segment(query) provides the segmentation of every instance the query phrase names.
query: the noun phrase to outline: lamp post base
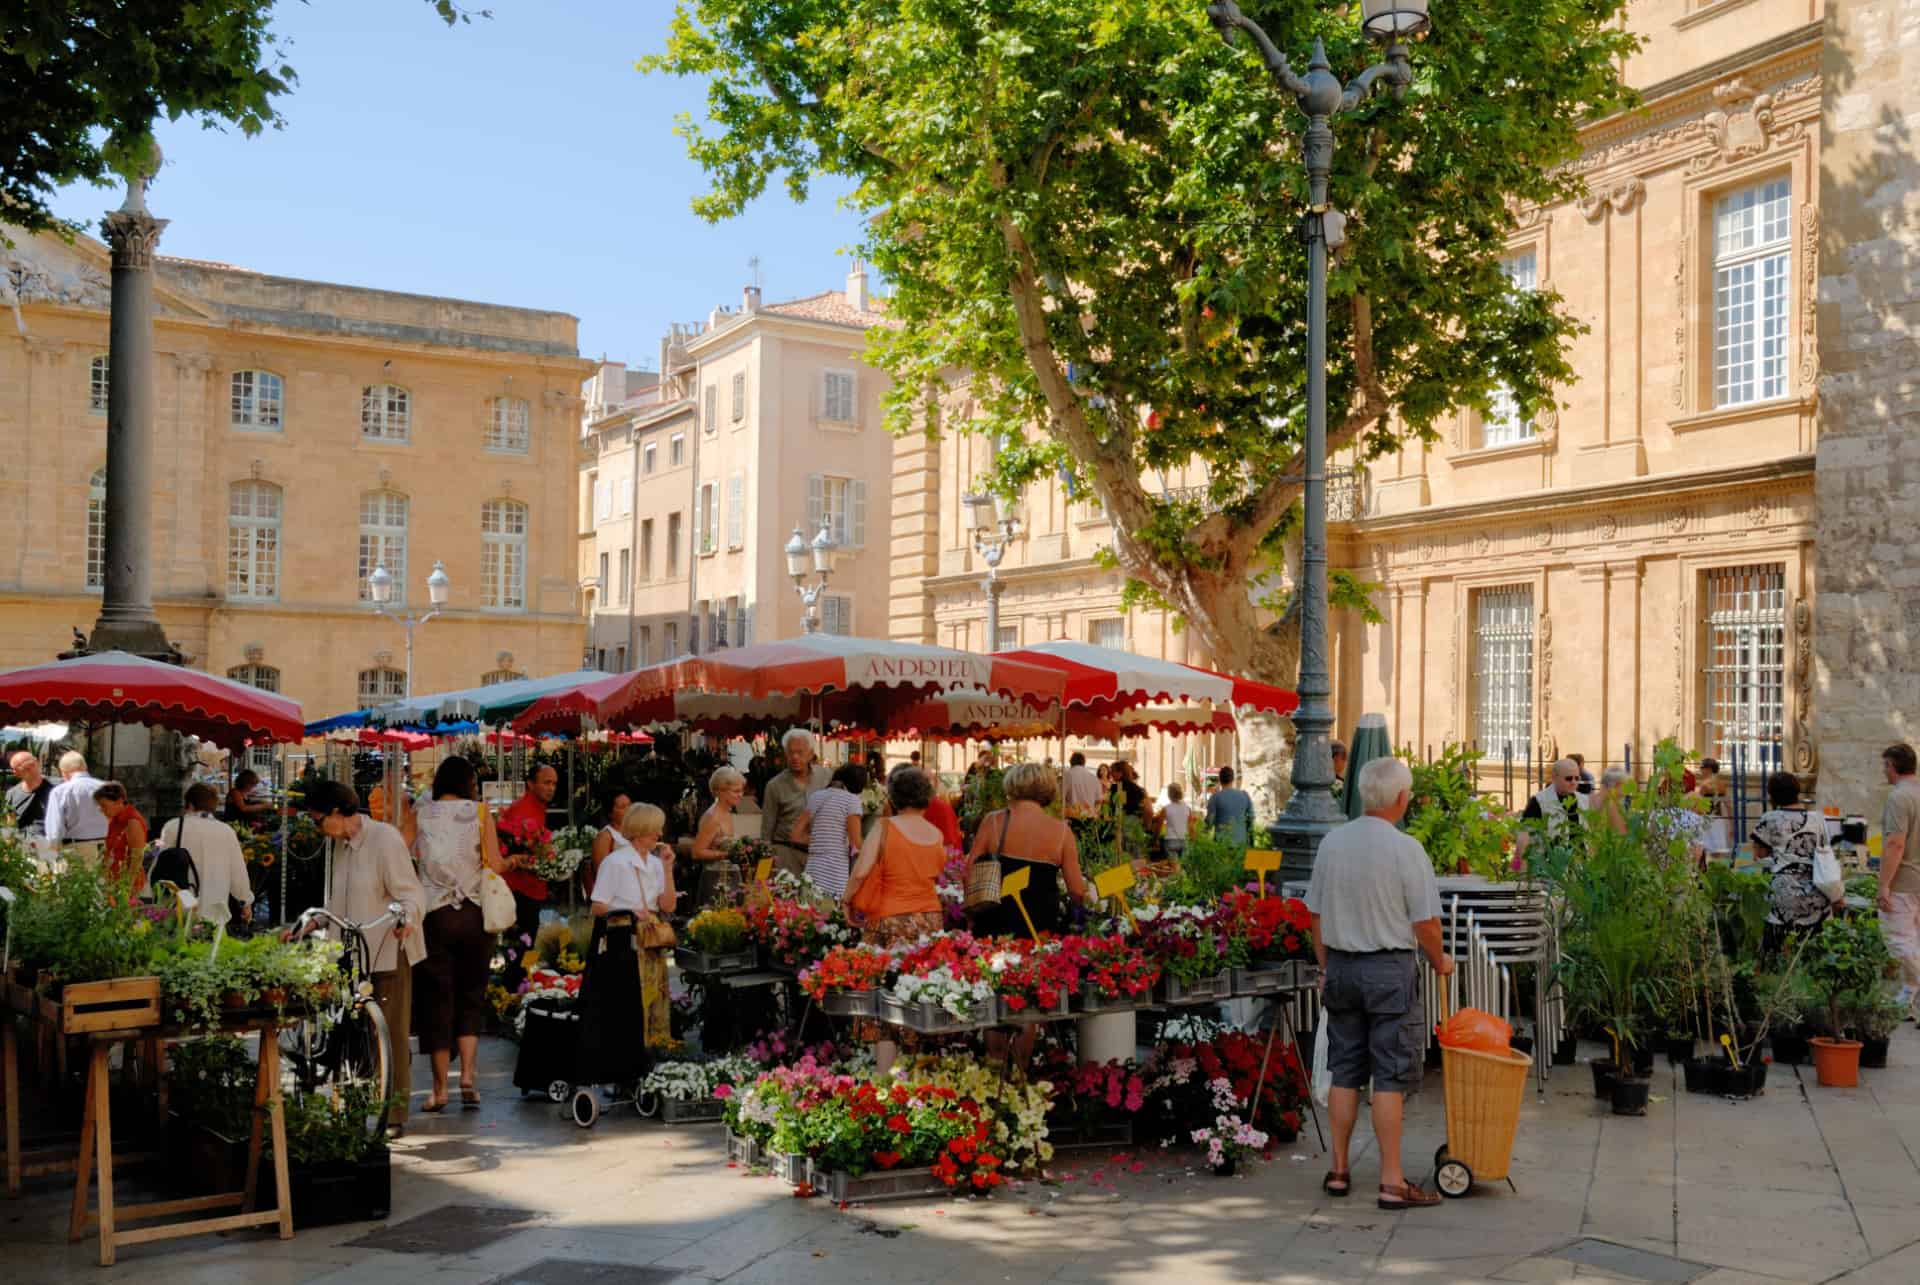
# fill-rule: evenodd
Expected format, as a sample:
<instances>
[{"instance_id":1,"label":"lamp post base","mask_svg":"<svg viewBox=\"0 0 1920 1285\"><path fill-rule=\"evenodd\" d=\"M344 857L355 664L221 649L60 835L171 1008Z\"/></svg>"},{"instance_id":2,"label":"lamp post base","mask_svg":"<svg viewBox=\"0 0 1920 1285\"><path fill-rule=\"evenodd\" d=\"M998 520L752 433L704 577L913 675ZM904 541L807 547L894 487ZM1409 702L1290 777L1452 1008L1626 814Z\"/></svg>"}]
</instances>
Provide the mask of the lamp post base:
<instances>
[{"instance_id":1,"label":"lamp post base","mask_svg":"<svg viewBox=\"0 0 1920 1285\"><path fill-rule=\"evenodd\" d=\"M156 619L108 619L103 616L97 622L84 647L75 649L74 654L120 651L144 658L179 664L184 659L168 640L163 627Z\"/></svg>"},{"instance_id":2,"label":"lamp post base","mask_svg":"<svg viewBox=\"0 0 1920 1285\"><path fill-rule=\"evenodd\" d=\"M1268 841L1282 856L1279 878L1283 882L1306 882L1311 876L1320 843L1327 833L1348 819L1343 815L1329 810L1327 816L1297 814L1290 809L1268 828Z\"/></svg>"}]
</instances>

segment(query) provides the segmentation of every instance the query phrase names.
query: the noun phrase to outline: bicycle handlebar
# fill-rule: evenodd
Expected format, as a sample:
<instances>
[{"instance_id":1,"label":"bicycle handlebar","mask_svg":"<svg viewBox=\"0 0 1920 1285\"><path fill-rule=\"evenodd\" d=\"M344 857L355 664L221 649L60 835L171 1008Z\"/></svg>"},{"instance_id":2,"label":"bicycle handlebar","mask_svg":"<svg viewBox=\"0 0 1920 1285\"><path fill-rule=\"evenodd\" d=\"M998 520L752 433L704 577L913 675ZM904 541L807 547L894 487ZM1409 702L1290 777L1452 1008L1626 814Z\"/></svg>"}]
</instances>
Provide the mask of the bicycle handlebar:
<instances>
[{"instance_id":1,"label":"bicycle handlebar","mask_svg":"<svg viewBox=\"0 0 1920 1285\"><path fill-rule=\"evenodd\" d=\"M314 922L323 920L331 923L345 932L352 932L365 936L368 930L379 927L390 921L405 925L409 920L406 908L400 902L389 902L385 913L374 919L357 924L342 918L323 907L314 907L302 913L293 925L296 935L302 934Z\"/></svg>"}]
</instances>

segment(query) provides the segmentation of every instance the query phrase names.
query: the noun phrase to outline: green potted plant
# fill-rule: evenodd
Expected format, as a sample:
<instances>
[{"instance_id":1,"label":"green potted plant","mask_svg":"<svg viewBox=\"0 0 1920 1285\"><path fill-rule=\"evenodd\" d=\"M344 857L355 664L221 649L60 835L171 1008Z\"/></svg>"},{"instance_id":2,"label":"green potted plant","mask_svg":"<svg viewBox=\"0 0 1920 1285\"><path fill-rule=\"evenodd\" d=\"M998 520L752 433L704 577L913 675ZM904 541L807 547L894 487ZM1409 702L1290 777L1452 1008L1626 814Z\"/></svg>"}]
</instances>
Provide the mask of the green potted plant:
<instances>
[{"instance_id":1,"label":"green potted plant","mask_svg":"<svg viewBox=\"0 0 1920 1285\"><path fill-rule=\"evenodd\" d=\"M1406 748L1399 755L1408 762L1412 775L1411 804L1402 828L1423 844L1438 875L1475 875L1494 880L1514 878L1509 852L1516 823L1476 787L1477 765L1482 753L1462 745L1445 744L1438 759L1425 763Z\"/></svg>"},{"instance_id":2,"label":"green potted plant","mask_svg":"<svg viewBox=\"0 0 1920 1285\"><path fill-rule=\"evenodd\" d=\"M245 1162L257 1069L245 1042L229 1035L177 1041L168 1048L165 1180L181 1196L191 1197L237 1191L245 1185Z\"/></svg>"},{"instance_id":3,"label":"green potted plant","mask_svg":"<svg viewBox=\"0 0 1920 1285\"><path fill-rule=\"evenodd\" d=\"M390 1153L375 1123L384 1119L393 1102L379 1100L371 1085L361 1082L287 1095L283 1100L289 1179L295 1227L299 1229L386 1218L391 1206ZM268 1200L272 1201L272 1168L267 1169Z\"/></svg>"},{"instance_id":4,"label":"green potted plant","mask_svg":"<svg viewBox=\"0 0 1920 1285\"><path fill-rule=\"evenodd\" d=\"M1859 1064L1864 1069L1881 1069L1886 1068L1892 1034L1907 1015L1907 1009L1883 986L1877 983L1866 992L1848 996L1844 1005L1848 1012L1855 1032L1862 1042Z\"/></svg>"},{"instance_id":5,"label":"green potted plant","mask_svg":"<svg viewBox=\"0 0 1920 1285\"><path fill-rule=\"evenodd\" d=\"M1870 994L1878 987L1890 956L1876 918L1861 916L1849 918L1836 915L1825 922L1808 947L1806 967L1813 993L1822 1006L1826 1033L1810 1040L1819 1084L1830 1087L1857 1086L1862 1040L1848 1037L1855 1024L1850 1021L1849 998Z\"/></svg>"}]
</instances>

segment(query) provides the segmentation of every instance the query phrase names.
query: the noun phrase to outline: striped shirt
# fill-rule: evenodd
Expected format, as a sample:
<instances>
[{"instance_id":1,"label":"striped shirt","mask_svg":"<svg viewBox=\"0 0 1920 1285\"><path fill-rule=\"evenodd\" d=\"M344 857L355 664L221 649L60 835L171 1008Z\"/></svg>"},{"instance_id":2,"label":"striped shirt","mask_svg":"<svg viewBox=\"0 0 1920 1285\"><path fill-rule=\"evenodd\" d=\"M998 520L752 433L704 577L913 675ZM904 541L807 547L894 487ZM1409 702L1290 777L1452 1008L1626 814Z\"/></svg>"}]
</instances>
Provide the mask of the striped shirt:
<instances>
[{"instance_id":1,"label":"striped shirt","mask_svg":"<svg viewBox=\"0 0 1920 1285\"><path fill-rule=\"evenodd\" d=\"M838 786L830 786L812 793L805 806L811 817L806 875L815 884L835 897L844 895L854 855L848 844L847 818L861 816L863 811L862 798Z\"/></svg>"}]
</instances>

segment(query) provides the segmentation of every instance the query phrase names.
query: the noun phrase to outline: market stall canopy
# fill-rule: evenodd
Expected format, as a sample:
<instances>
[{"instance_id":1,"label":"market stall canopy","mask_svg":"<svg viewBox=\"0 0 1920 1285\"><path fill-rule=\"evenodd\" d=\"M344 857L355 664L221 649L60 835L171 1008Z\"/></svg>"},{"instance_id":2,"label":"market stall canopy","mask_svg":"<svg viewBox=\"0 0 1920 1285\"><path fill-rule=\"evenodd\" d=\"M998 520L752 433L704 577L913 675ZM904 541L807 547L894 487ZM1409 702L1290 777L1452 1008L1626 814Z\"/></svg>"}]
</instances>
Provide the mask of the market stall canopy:
<instances>
[{"instance_id":1,"label":"market stall canopy","mask_svg":"<svg viewBox=\"0 0 1920 1285\"><path fill-rule=\"evenodd\" d=\"M526 679L419 696L328 718L308 725L307 732L317 735L347 727L396 727L439 734L473 730L473 724L504 724L543 696L609 676L598 670L577 670L540 678Z\"/></svg>"},{"instance_id":2,"label":"market stall canopy","mask_svg":"<svg viewBox=\"0 0 1920 1285\"><path fill-rule=\"evenodd\" d=\"M165 727L236 751L254 743L300 740L304 734L299 705L288 698L215 675L122 652L110 651L0 673L0 719L11 721L128 722Z\"/></svg>"},{"instance_id":3,"label":"market stall canopy","mask_svg":"<svg viewBox=\"0 0 1920 1285\"><path fill-rule=\"evenodd\" d=\"M893 738L929 737L934 739L1010 741L1054 737L1062 735L1109 740L1147 735L1150 731L1187 732L1234 731L1234 719L1230 712L1191 705L1149 705L1102 715L1082 706L1061 707L1057 702L1045 709L978 690L949 692L923 700L895 714L884 728L862 729Z\"/></svg>"},{"instance_id":4,"label":"market stall canopy","mask_svg":"<svg viewBox=\"0 0 1920 1285\"><path fill-rule=\"evenodd\" d=\"M1064 703L1104 714L1150 705L1204 701L1223 707L1289 714L1300 704L1296 693L1283 688L1198 667L1070 640L1058 640L993 654L993 658L1056 669L1065 681Z\"/></svg>"},{"instance_id":5,"label":"market stall canopy","mask_svg":"<svg viewBox=\"0 0 1920 1285\"><path fill-rule=\"evenodd\" d=\"M370 728L363 728L349 734L338 734L329 738L343 743L377 747L389 747L411 752L418 752L433 747L436 737L423 733L393 729L385 730Z\"/></svg>"},{"instance_id":6,"label":"market stall canopy","mask_svg":"<svg viewBox=\"0 0 1920 1285\"><path fill-rule=\"evenodd\" d=\"M530 704L511 722L515 730L533 735L579 735L591 728L630 728L681 724L709 733L742 734L793 725L805 718L804 701L800 696L778 696L757 700L683 689L657 691L645 698L629 699L628 690L639 676L679 662L670 661L622 674L598 677L568 689L551 693Z\"/></svg>"},{"instance_id":7,"label":"market stall canopy","mask_svg":"<svg viewBox=\"0 0 1920 1285\"><path fill-rule=\"evenodd\" d=\"M603 726L630 726L663 719L659 712L670 698L676 708L687 708L691 694L713 697L711 717L749 722L764 717L782 699L795 699L794 715L819 721L822 726L884 727L892 711L939 693L956 690L979 690L1045 707L1058 701L1066 683L1059 672L1015 659L974 654L934 646L829 634L812 635L681 659L639 670L603 703Z\"/></svg>"}]
</instances>

